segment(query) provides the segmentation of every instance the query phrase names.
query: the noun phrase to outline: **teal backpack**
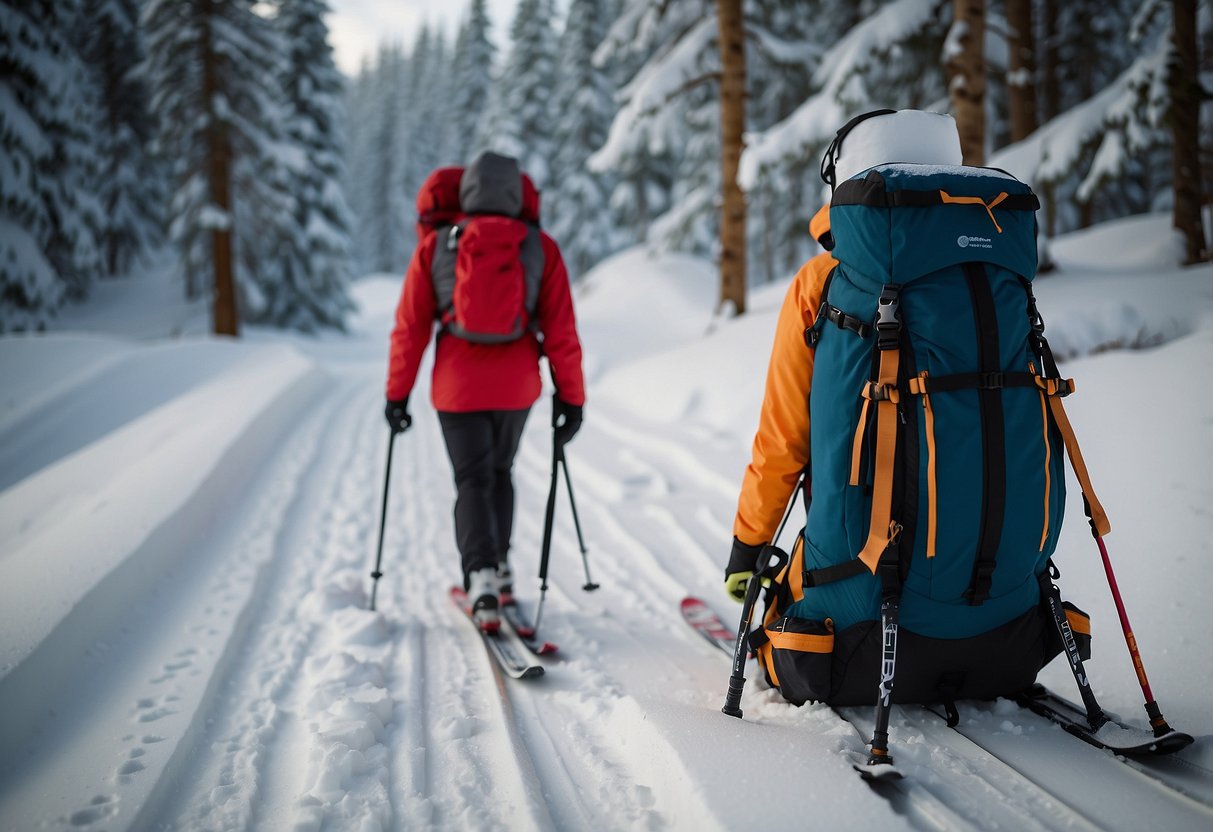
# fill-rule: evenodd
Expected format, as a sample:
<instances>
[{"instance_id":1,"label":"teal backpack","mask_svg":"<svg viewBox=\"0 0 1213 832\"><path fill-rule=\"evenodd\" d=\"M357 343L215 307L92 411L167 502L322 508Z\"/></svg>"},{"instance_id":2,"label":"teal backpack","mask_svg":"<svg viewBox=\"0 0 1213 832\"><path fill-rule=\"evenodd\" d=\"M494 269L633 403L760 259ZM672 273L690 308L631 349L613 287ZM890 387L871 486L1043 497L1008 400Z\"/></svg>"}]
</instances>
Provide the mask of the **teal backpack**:
<instances>
[{"instance_id":1,"label":"teal backpack","mask_svg":"<svg viewBox=\"0 0 1213 832\"><path fill-rule=\"evenodd\" d=\"M1029 187L998 169L897 164L878 165L836 186L829 209L837 264L826 284L818 318L804 336L816 355L810 400L811 494L803 535L767 592L765 620L749 639L770 681L791 701L821 700L838 706L874 703L891 689L893 702L940 702L1014 694L1030 686L1041 667L1063 648L1049 600L1062 607L1052 564L1065 504L1063 455L1068 454L1081 483L1093 528L1106 534L1108 521L1092 491L1061 402L1074 385L1058 376L1031 288L1036 269L1036 199ZM1089 655L1089 620L1068 603L1064 615L1084 655Z\"/></svg>"}]
</instances>

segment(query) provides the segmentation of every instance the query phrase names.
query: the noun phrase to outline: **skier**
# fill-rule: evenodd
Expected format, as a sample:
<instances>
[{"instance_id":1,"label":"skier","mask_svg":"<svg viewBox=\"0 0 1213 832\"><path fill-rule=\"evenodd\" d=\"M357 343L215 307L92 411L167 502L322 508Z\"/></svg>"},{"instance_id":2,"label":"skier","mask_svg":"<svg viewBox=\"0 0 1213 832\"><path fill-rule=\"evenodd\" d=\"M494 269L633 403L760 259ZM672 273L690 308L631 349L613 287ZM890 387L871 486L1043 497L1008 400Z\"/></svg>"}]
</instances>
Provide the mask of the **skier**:
<instances>
[{"instance_id":1,"label":"skier","mask_svg":"<svg viewBox=\"0 0 1213 832\"><path fill-rule=\"evenodd\" d=\"M725 576L726 590L738 603L743 600L761 550L773 538L782 513L809 461L809 413L807 405L813 372L813 352L805 347L804 334L816 319L826 278L837 263L828 250L832 248L828 202L819 209L810 222L810 235L825 249L807 261L795 275L783 302L777 321L759 427L753 443L752 461L746 470L735 519L733 544Z\"/></svg>"},{"instance_id":2,"label":"skier","mask_svg":"<svg viewBox=\"0 0 1213 832\"><path fill-rule=\"evenodd\" d=\"M438 323L431 391L451 465L457 493L454 511L456 541L461 557L464 587L473 603L473 620L485 631L499 627L499 595L512 590L508 557L514 510L512 465L529 411L540 395L539 357L546 356L556 391L551 405L555 444L562 447L581 427L585 395L582 359L568 277L557 243L538 228L538 194L514 158L483 152L466 169L446 168L433 172L418 194L419 240L406 275L391 337L385 416L392 432L403 432L413 424L408 400L434 325Z\"/></svg>"}]
</instances>

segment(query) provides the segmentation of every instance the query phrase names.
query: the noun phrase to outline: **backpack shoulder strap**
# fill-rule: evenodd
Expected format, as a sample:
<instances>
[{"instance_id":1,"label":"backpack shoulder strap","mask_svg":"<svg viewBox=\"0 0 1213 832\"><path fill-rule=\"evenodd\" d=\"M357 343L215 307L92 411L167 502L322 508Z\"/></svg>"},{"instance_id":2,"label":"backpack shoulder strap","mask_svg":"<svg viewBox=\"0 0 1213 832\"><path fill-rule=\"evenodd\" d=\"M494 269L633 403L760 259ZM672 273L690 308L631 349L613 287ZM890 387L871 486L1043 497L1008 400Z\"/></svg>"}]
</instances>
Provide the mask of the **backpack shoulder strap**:
<instances>
[{"instance_id":1,"label":"backpack shoulder strap","mask_svg":"<svg viewBox=\"0 0 1213 832\"><path fill-rule=\"evenodd\" d=\"M466 219L453 224L439 226L436 230L437 240L431 266L431 277L436 299L437 316L441 320L452 307L455 281L455 269L458 250L458 241L467 223Z\"/></svg>"},{"instance_id":2,"label":"backpack shoulder strap","mask_svg":"<svg viewBox=\"0 0 1213 832\"><path fill-rule=\"evenodd\" d=\"M537 308L540 288L546 265L546 261L543 249L542 234L539 224L527 222L528 232L522 246L520 257L524 271L526 283L525 306L528 316L533 322Z\"/></svg>"}]
</instances>

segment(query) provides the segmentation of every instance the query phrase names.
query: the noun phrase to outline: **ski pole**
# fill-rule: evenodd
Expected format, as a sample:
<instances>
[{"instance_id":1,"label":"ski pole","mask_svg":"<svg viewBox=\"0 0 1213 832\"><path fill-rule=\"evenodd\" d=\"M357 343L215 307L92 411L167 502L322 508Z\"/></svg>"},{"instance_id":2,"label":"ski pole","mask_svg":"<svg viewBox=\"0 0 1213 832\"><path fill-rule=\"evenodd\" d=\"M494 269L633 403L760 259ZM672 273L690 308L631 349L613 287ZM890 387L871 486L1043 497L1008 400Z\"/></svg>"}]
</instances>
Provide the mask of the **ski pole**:
<instances>
[{"instance_id":1,"label":"ski pole","mask_svg":"<svg viewBox=\"0 0 1213 832\"><path fill-rule=\"evenodd\" d=\"M789 561L789 557L772 543L763 547L755 568L755 574L749 579L738 628L734 651L732 669L722 713L741 719L743 714L740 705L745 683L744 669L748 654L748 637L760 587L764 576ZM802 472L792 493L787 509L773 540L778 541L796 503L796 495L800 492L805 476Z\"/></svg>"},{"instance_id":2,"label":"ski pole","mask_svg":"<svg viewBox=\"0 0 1213 832\"><path fill-rule=\"evenodd\" d=\"M894 683L899 625L899 591L887 592L881 606L882 645L881 672L875 715L875 723L872 738L869 744L871 749L867 762L869 766L892 764L893 760L888 751L888 727L891 709L891 695Z\"/></svg>"},{"instance_id":3,"label":"ski pole","mask_svg":"<svg viewBox=\"0 0 1213 832\"><path fill-rule=\"evenodd\" d=\"M561 449L553 438L553 451L551 481L545 512L544 529L542 542L540 568L539 577L541 581L540 595L533 627L537 632L541 622L544 600L548 587L547 578L553 525L558 483L559 465L561 457Z\"/></svg>"},{"instance_id":4,"label":"ski pole","mask_svg":"<svg viewBox=\"0 0 1213 832\"><path fill-rule=\"evenodd\" d=\"M1172 731L1153 695L1139 650L1121 596L1106 547L1101 536L1094 534L1101 556L1104 568L1120 621L1126 642L1145 701L1145 706L1155 737L1162 736Z\"/></svg>"},{"instance_id":5,"label":"ski pole","mask_svg":"<svg viewBox=\"0 0 1213 832\"><path fill-rule=\"evenodd\" d=\"M583 590L589 592L598 589L600 585L592 581L588 563L588 551L583 536L580 524L567 463L567 458L562 450L559 456L561 466L562 466L569 499L583 563L586 579Z\"/></svg>"},{"instance_id":6,"label":"ski pole","mask_svg":"<svg viewBox=\"0 0 1213 832\"><path fill-rule=\"evenodd\" d=\"M387 506L394 441L397 434L393 429L389 434L389 439L384 483L376 560L374 570L370 573L373 580L369 608L373 612L376 608L376 598L378 582L382 576L381 563L383 548Z\"/></svg>"},{"instance_id":7,"label":"ski pole","mask_svg":"<svg viewBox=\"0 0 1213 832\"><path fill-rule=\"evenodd\" d=\"M1040 577L1041 592L1046 598L1053 622L1060 638L1087 713L1087 720L1092 731L1097 731L1109 720L1096 699L1089 683L1078 648L1064 610L1060 591L1051 578L1050 574L1047 570Z\"/></svg>"}]
</instances>

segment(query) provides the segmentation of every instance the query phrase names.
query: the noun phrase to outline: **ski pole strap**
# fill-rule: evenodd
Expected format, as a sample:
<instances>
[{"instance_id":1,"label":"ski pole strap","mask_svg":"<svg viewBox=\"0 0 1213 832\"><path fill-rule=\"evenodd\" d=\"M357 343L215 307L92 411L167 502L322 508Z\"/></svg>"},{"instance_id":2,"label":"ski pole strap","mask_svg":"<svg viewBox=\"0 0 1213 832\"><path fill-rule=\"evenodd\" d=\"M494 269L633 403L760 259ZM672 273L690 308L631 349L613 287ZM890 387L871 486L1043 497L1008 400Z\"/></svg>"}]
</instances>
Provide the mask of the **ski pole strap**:
<instances>
[{"instance_id":1,"label":"ski pole strap","mask_svg":"<svg viewBox=\"0 0 1213 832\"><path fill-rule=\"evenodd\" d=\"M1095 493L1073 429L1066 414L1060 395L1048 395L1048 402L1054 421L1060 431L1071 466L1080 483L1084 499L1084 509L1089 519L1093 534L1097 539L1110 533L1110 524L1104 510ZM1067 381L1068 388L1073 389L1073 381Z\"/></svg>"}]
</instances>

